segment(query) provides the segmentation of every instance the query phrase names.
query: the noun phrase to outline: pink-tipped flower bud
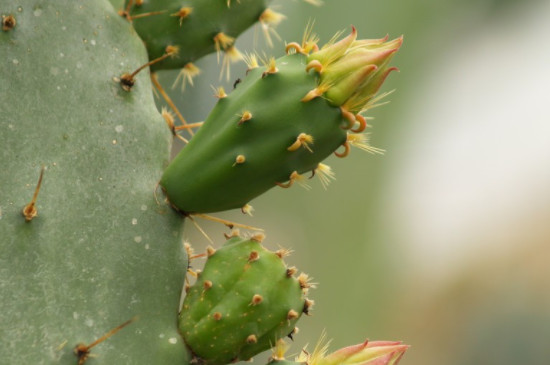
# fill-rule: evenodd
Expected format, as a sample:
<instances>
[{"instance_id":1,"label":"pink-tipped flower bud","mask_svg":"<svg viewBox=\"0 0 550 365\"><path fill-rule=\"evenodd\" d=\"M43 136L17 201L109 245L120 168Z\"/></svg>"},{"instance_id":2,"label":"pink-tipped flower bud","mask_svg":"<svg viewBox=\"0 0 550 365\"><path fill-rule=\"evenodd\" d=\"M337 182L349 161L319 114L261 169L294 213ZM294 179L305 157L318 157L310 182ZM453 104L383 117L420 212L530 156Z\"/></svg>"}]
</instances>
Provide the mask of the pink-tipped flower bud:
<instances>
[{"instance_id":1,"label":"pink-tipped flower bud","mask_svg":"<svg viewBox=\"0 0 550 365\"><path fill-rule=\"evenodd\" d=\"M405 345L400 342L382 341L365 341L364 343L351 346L340 349L320 359L315 365L397 365L409 346Z\"/></svg>"},{"instance_id":2,"label":"pink-tipped flower bud","mask_svg":"<svg viewBox=\"0 0 550 365\"><path fill-rule=\"evenodd\" d=\"M308 55L308 63L316 61L314 69L320 74L320 83L327 90L324 96L333 106L344 106L353 113L358 113L368 108L370 102L375 96L389 73L397 68L389 66L390 61L403 43L403 36L387 42L387 37L380 39L357 40L355 27L352 33L343 39Z\"/></svg>"}]
</instances>

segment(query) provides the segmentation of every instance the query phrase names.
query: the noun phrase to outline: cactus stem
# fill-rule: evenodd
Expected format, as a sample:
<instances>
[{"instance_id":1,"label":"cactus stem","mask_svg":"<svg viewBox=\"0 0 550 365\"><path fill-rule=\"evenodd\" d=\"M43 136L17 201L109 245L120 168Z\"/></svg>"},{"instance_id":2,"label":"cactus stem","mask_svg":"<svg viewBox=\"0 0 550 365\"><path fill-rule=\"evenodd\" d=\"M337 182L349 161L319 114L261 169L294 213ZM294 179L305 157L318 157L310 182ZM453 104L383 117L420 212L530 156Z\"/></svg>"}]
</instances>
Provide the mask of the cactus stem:
<instances>
[{"instance_id":1,"label":"cactus stem","mask_svg":"<svg viewBox=\"0 0 550 365\"><path fill-rule=\"evenodd\" d=\"M260 256L258 252L256 251L251 251L250 256L249 254L248 262L251 263L256 261L259 260Z\"/></svg>"},{"instance_id":2,"label":"cactus stem","mask_svg":"<svg viewBox=\"0 0 550 365\"><path fill-rule=\"evenodd\" d=\"M211 288L212 288L213 284L212 281L208 280L205 280L205 282L203 284L204 289L207 290Z\"/></svg>"},{"instance_id":3,"label":"cactus stem","mask_svg":"<svg viewBox=\"0 0 550 365\"><path fill-rule=\"evenodd\" d=\"M183 21L186 17L187 17L192 13L193 9L192 7L182 7L175 13L171 14L171 16L175 16L179 17L179 22L181 28Z\"/></svg>"},{"instance_id":4,"label":"cactus stem","mask_svg":"<svg viewBox=\"0 0 550 365\"><path fill-rule=\"evenodd\" d=\"M247 337L246 342L249 344L254 344L258 342L257 337L253 334L252 334Z\"/></svg>"},{"instance_id":5,"label":"cactus stem","mask_svg":"<svg viewBox=\"0 0 550 365\"><path fill-rule=\"evenodd\" d=\"M263 297L261 295L257 294L256 293L253 297L251 302L250 305L254 306L258 305L263 302Z\"/></svg>"},{"instance_id":6,"label":"cactus stem","mask_svg":"<svg viewBox=\"0 0 550 365\"><path fill-rule=\"evenodd\" d=\"M312 149L310 148L309 144L313 144L314 140L312 136L308 134L304 133L300 133L297 138L295 142L290 146L286 149L291 152L297 150L301 147L303 147L309 151L309 152L313 153Z\"/></svg>"},{"instance_id":7,"label":"cactus stem","mask_svg":"<svg viewBox=\"0 0 550 365\"><path fill-rule=\"evenodd\" d=\"M2 30L6 32L12 30L16 25L16 18L12 15L11 14L6 16L3 15L2 18Z\"/></svg>"},{"instance_id":8,"label":"cactus stem","mask_svg":"<svg viewBox=\"0 0 550 365\"><path fill-rule=\"evenodd\" d=\"M233 165L233 167L239 164L241 164L245 163L246 159L247 158L243 155L241 154L237 156Z\"/></svg>"},{"instance_id":9,"label":"cactus stem","mask_svg":"<svg viewBox=\"0 0 550 365\"><path fill-rule=\"evenodd\" d=\"M286 271L286 275L288 278L292 277L296 274L297 270L297 268L293 266L293 267L288 268Z\"/></svg>"},{"instance_id":10,"label":"cactus stem","mask_svg":"<svg viewBox=\"0 0 550 365\"><path fill-rule=\"evenodd\" d=\"M186 125L187 123L172 100L161 85L158 80L158 77L156 73L152 73L151 76L151 80L153 84L156 89L161 95L166 102L172 110L178 117L178 118L183 125ZM191 129L189 129L189 133L194 136L194 131Z\"/></svg>"},{"instance_id":11,"label":"cactus stem","mask_svg":"<svg viewBox=\"0 0 550 365\"><path fill-rule=\"evenodd\" d=\"M335 150L334 155L340 158L343 158L348 156L350 152L350 146L347 140L341 145L346 149L342 152L338 152L336 151Z\"/></svg>"},{"instance_id":12,"label":"cactus stem","mask_svg":"<svg viewBox=\"0 0 550 365\"><path fill-rule=\"evenodd\" d=\"M125 73L120 77L120 81L121 85L124 90L130 92L135 83L135 79L134 78L139 72L148 67L156 63L160 62L169 57L175 56L179 52L179 48L174 46L168 46L166 48L165 53L161 56L155 59L150 61L139 67L133 72L131 74Z\"/></svg>"},{"instance_id":13,"label":"cactus stem","mask_svg":"<svg viewBox=\"0 0 550 365\"><path fill-rule=\"evenodd\" d=\"M42 166L37 184L31 202L25 206L22 210L22 214L24 217L26 222L30 222L32 219L36 217L38 213L35 205L41 186L45 169L45 166Z\"/></svg>"},{"instance_id":14,"label":"cactus stem","mask_svg":"<svg viewBox=\"0 0 550 365\"><path fill-rule=\"evenodd\" d=\"M91 355L90 354L91 348L104 341L115 334L122 329L135 321L138 317L136 316L118 326L114 328L98 339L90 344L89 345L81 344L76 345L74 349L74 353L77 357L79 361L78 360L78 365L83 365L88 359Z\"/></svg>"},{"instance_id":15,"label":"cactus stem","mask_svg":"<svg viewBox=\"0 0 550 365\"><path fill-rule=\"evenodd\" d=\"M241 208L241 211L242 213L247 215L252 216L252 211L253 213L254 209L251 205L247 204Z\"/></svg>"},{"instance_id":16,"label":"cactus stem","mask_svg":"<svg viewBox=\"0 0 550 365\"><path fill-rule=\"evenodd\" d=\"M223 315L219 312L215 312L213 315L213 319L217 321L221 320L222 316Z\"/></svg>"},{"instance_id":17,"label":"cactus stem","mask_svg":"<svg viewBox=\"0 0 550 365\"><path fill-rule=\"evenodd\" d=\"M287 320L293 320L298 318L299 316L299 315L295 310L291 309L288 313L287 316Z\"/></svg>"},{"instance_id":18,"label":"cactus stem","mask_svg":"<svg viewBox=\"0 0 550 365\"><path fill-rule=\"evenodd\" d=\"M316 60L313 60L309 62L306 67L306 72L308 72L312 69L314 69L317 73L321 74L323 70L323 66L320 61Z\"/></svg>"},{"instance_id":19,"label":"cactus stem","mask_svg":"<svg viewBox=\"0 0 550 365\"><path fill-rule=\"evenodd\" d=\"M181 92L185 91L186 85L188 84L192 86L194 85L194 78L200 74L201 70L192 62L187 62L184 66L180 71L177 76L172 85L173 90L181 80Z\"/></svg>"},{"instance_id":20,"label":"cactus stem","mask_svg":"<svg viewBox=\"0 0 550 365\"><path fill-rule=\"evenodd\" d=\"M227 6L230 7L231 5L231 0L227 0ZM240 3L240 0L237 0L237 3Z\"/></svg>"},{"instance_id":21,"label":"cactus stem","mask_svg":"<svg viewBox=\"0 0 550 365\"><path fill-rule=\"evenodd\" d=\"M249 120L252 119L252 113L249 111L244 111L242 115L240 115L241 117L238 123L238 125L240 125Z\"/></svg>"},{"instance_id":22,"label":"cactus stem","mask_svg":"<svg viewBox=\"0 0 550 365\"><path fill-rule=\"evenodd\" d=\"M223 219L204 214L200 213L195 213L188 215L190 219L192 217L197 217L208 220L223 224L230 228L231 229L233 229L233 227L237 227L249 230L258 231L263 231L263 229L243 224L238 223Z\"/></svg>"},{"instance_id":23,"label":"cactus stem","mask_svg":"<svg viewBox=\"0 0 550 365\"><path fill-rule=\"evenodd\" d=\"M161 11L157 11L145 13L143 13L136 15L133 16L129 15L128 17L130 21L132 21L136 19L142 18L155 15L159 15L164 13L167 11L165 10Z\"/></svg>"}]
</instances>

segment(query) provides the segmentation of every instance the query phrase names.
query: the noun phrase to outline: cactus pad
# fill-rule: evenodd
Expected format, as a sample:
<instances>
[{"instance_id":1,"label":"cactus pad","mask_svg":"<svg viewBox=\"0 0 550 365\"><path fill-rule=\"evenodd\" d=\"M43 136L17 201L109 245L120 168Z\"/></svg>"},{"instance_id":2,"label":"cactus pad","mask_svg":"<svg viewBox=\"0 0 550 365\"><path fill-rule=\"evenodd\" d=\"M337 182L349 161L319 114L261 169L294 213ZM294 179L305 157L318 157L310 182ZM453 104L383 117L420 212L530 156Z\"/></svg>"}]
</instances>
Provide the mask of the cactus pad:
<instances>
[{"instance_id":1,"label":"cactus pad","mask_svg":"<svg viewBox=\"0 0 550 365\"><path fill-rule=\"evenodd\" d=\"M295 268L287 268L282 259L284 251L272 252L263 247L257 238L247 239L233 236L219 250L209 250L209 257L196 283L190 289L185 299L180 317L180 329L185 341L193 353L200 359L209 364L225 364L235 360L247 360L256 354L271 347L281 338L286 336L294 330L294 325L303 312L307 312L312 302L305 298L308 287L307 276L303 274L295 278Z\"/></svg>"}]
</instances>

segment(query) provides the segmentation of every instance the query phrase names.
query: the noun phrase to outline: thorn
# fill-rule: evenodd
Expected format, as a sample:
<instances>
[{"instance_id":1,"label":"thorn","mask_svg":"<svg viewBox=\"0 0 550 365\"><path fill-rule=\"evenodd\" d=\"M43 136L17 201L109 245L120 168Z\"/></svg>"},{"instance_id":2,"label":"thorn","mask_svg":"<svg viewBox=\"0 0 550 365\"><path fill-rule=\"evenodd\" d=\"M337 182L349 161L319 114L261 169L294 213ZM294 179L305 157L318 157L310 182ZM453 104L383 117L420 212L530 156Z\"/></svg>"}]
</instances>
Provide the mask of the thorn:
<instances>
[{"instance_id":1,"label":"thorn","mask_svg":"<svg viewBox=\"0 0 550 365\"><path fill-rule=\"evenodd\" d=\"M257 337L253 334L251 334L251 335L247 337L246 342L249 344L254 344L258 342Z\"/></svg>"},{"instance_id":2,"label":"thorn","mask_svg":"<svg viewBox=\"0 0 550 365\"><path fill-rule=\"evenodd\" d=\"M316 286L316 284L312 283L310 283L310 279L308 275L304 273L301 273L297 278L301 288L304 289L315 288Z\"/></svg>"},{"instance_id":3,"label":"thorn","mask_svg":"<svg viewBox=\"0 0 550 365\"><path fill-rule=\"evenodd\" d=\"M356 114L355 117L358 122L359 122L359 126L357 128L353 129L350 130L355 133L359 133L363 132L366 128L367 126L367 122L365 117L360 114Z\"/></svg>"},{"instance_id":4,"label":"thorn","mask_svg":"<svg viewBox=\"0 0 550 365\"><path fill-rule=\"evenodd\" d=\"M319 176L319 180L320 180L323 187L326 190L331 181L331 180L335 180L335 175L330 166L322 163L319 163L317 167L314 171L315 174Z\"/></svg>"},{"instance_id":5,"label":"thorn","mask_svg":"<svg viewBox=\"0 0 550 365\"><path fill-rule=\"evenodd\" d=\"M183 125L186 125L187 123L172 100L165 91L161 84L159 83L157 74L152 72L151 77L151 81L156 89L162 96L163 98L172 110L178 117L178 118ZM189 133L194 136L194 131L191 129L189 129Z\"/></svg>"},{"instance_id":6,"label":"thorn","mask_svg":"<svg viewBox=\"0 0 550 365\"><path fill-rule=\"evenodd\" d=\"M161 10L163 11L158 11L143 13L135 15L134 14L133 16L129 14L125 17L131 22L136 19L162 14L166 12L166 10Z\"/></svg>"},{"instance_id":7,"label":"thorn","mask_svg":"<svg viewBox=\"0 0 550 365\"><path fill-rule=\"evenodd\" d=\"M212 281L208 280L205 280L204 284L203 285L204 289L207 290L211 288L212 288L213 284Z\"/></svg>"},{"instance_id":8,"label":"thorn","mask_svg":"<svg viewBox=\"0 0 550 365\"><path fill-rule=\"evenodd\" d=\"M271 359L275 361L281 361L285 360L285 354L289 347L283 339L279 339L276 343L275 347L274 347L272 352Z\"/></svg>"},{"instance_id":9,"label":"thorn","mask_svg":"<svg viewBox=\"0 0 550 365\"><path fill-rule=\"evenodd\" d=\"M204 219L224 224L230 228L237 227L249 230L258 231L263 231L263 229L259 228L230 221L215 217L200 213L194 213L189 216L191 216L198 217Z\"/></svg>"},{"instance_id":10,"label":"thorn","mask_svg":"<svg viewBox=\"0 0 550 365\"><path fill-rule=\"evenodd\" d=\"M303 102L308 102L314 99L323 95L330 87L331 86L327 85L322 84L317 87L309 91L301 100Z\"/></svg>"},{"instance_id":11,"label":"thorn","mask_svg":"<svg viewBox=\"0 0 550 365\"><path fill-rule=\"evenodd\" d=\"M198 123L194 123L178 126L177 125L174 129L177 131L183 130L187 130L193 128L197 128L201 127L204 123L205 122L196 122Z\"/></svg>"},{"instance_id":12,"label":"thorn","mask_svg":"<svg viewBox=\"0 0 550 365\"><path fill-rule=\"evenodd\" d=\"M287 320L293 320L298 318L299 316L299 315L295 310L291 309L288 313L287 316Z\"/></svg>"},{"instance_id":13,"label":"thorn","mask_svg":"<svg viewBox=\"0 0 550 365\"><path fill-rule=\"evenodd\" d=\"M256 293L253 297L251 302L250 305L254 306L258 305L263 302L263 297L261 295L257 294Z\"/></svg>"},{"instance_id":14,"label":"thorn","mask_svg":"<svg viewBox=\"0 0 550 365\"><path fill-rule=\"evenodd\" d=\"M194 87L194 78L199 75L202 71L193 63L188 61L183 67L178 74L171 87L173 90L181 80L181 92L184 92L187 84Z\"/></svg>"},{"instance_id":15,"label":"thorn","mask_svg":"<svg viewBox=\"0 0 550 365\"><path fill-rule=\"evenodd\" d=\"M251 251L250 256L249 254L248 262L251 263L256 261L259 260L260 256L258 252L256 251Z\"/></svg>"},{"instance_id":16,"label":"thorn","mask_svg":"<svg viewBox=\"0 0 550 365\"><path fill-rule=\"evenodd\" d=\"M219 312L215 312L213 315L214 320L218 321L221 320L222 316L223 315Z\"/></svg>"},{"instance_id":17,"label":"thorn","mask_svg":"<svg viewBox=\"0 0 550 365\"><path fill-rule=\"evenodd\" d=\"M25 206L22 211L22 214L25 218L25 222L29 222L37 216L38 214L35 204L41 187L42 182L45 169L45 168L44 164L41 169L37 185L34 192L33 197L30 203Z\"/></svg>"},{"instance_id":18,"label":"thorn","mask_svg":"<svg viewBox=\"0 0 550 365\"><path fill-rule=\"evenodd\" d=\"M355 115L345 108L344 107L340 107L341 113L344 118L348 123L345 127L341 127L344 129L351 129L355 125L356 119Z\"/></svg>"},{"instance_id":19,"label":"thorn","mask_svg":"<svg viewBox=\"0 0 550 365\"><path fill-rule=\"evenodd\" d=\"M252 113L249 111L244 111L238 123L238 125L240 125L247 121L251 120L252 118Z\"/></svg>"},{"instance_id":20,"label":"thorn","mask_svg":"<svg viewBox=\"0 0 550 365\"><path fill-rule=\"evenodd\" d=\"M240 237L240 231L237 229L233 229L230 234L225 234L224 232L224 237L228 240L235 237Z\"/></svg>"},{"instance_id":21,"label":"thorn","mask_svg":"<svg viewBox=\"0 0 550 365\"><path fill-rule=\"evenodd\" d=\"M278 72L278 68L276 66L276 61L274 57L271 57L268 63L266 64L267 70L262 73L262 78L264 78L271 74L274 74Z\"/></svg>"},{"instance_id":22,"label":"thorn","mask_svg":"<svg viewBox=\"0 0 550 365\"><path fill-rule=\"evenodd\" d=\"M323 66L320 61L316 60L313 60L309 62L306 67L306 72L308 72L312 69L314 69L317 73L321 74L323 70Z\"/></svg>"},{"instance_id":23,"label":"thorn","mask_svg":"<svg viewBox=\"0 0 550 365\"><path fill-rule=\"evenodd\" d=\"M247 73L251 70L259 67L258 59L256 54L252 53L250 54L245 54L243 57L243 59L247 66Z\"/></svg>"},{"instance_id":24,"label":"thorn","mask_svg":"<svg viewBox=\"0 0 550 365\"><path fill-rule=\"evenodd\" d=\"M236 47L233 45L224 50L224 57L222 62L222 66L220 72L220 80L225 72L226 76L226 81L229 82L230 78L230 69L231 63L233 63L243 59L243 55L240 53Z\"/></svg>"},{"instance_id":25,"label":"thorn","mask_svg":"<svg viewBox=\"0 0 550 365\"><path fill-rule=\"evenodd\" d=\"M343 152L340 153L336 151L335 150L334 155L340 158L343 158L349 155L350 150L350 146L347 140L341 145L345 148L344 152Z\"/></svg>"},{"instance_id":26,"label":"thorn","mask_svg":"<svg viewBox=\"0 0 550 365\"><path fill-rule=\"evenodd\" d=\"M309 144L313 144L314 140L314 139L311 135L304 133L300 133L293 144L287 148L287 150L292 152L297 150L301 147L303 147L309 151L309 152L313 153L312 149L309 146Z\"/></svg>"},{"instance_id":27,"label":"thorn","mask_svg":"<svg viewBox=\"0 0 550 365\"><path fill-rule=\"evenodd\" d=\"M93 347L109 338L125 327L137 320L139 318L136 316L114 328L101 337L95 341L88 345L82 344L82 343L75 346L74 350L73 350L78 359L78 365L83 365L87 361L90 356L90 352Z\"/></svg>"},{"instance_id":28,"label":"thorn","mask_svg":"<svg viewBox=\"0 0 550 365\"><path fill-rule=\"evenodd\" d=\"M256 233L250 237L250 240L260 243L262 243L265 238L265 234L261 233Z\"/></svg>"},{"instance_id":29,"label":"thorn","mask_svg":"<svg viewBox=\"0 0 550 365\"><path fill-rule=\"evenodd\" d=\"M245 163L246 159L246 157L245 156L241 154L242 155L238 155L235 160L234 164L232 165L233 167L237 165Z\"/></svg>"},{"instance_id":30,"label":"thorn","mask_svg":"<svg viewBox=\"0 0 550 365\"><path fill-rule=\"evenodd\" d=\"M348 144L358 148L369 153L374 154L383 154L385 151L382 149L374 147L370 145L368 139L368 135L364 134L348 134L347 141Z\"/></svg>"},{"instance_id":31,"label":"thorn","mask_svg":"<svg viewBox=\"0 0 550 365\"><path fill-rule=\"evenodd\" d=\"M176 46L172 46L167 46L163 55L139 67L133 72L130 74L126 73L121 76L120 79L121 86L124 90L129 92L135 84L135 80L134 78L139 72L148 67L156 63L160 62L169 57L173 57L179 52L179 48Z\"/></svg>"},{"instance_id":32,"label":"thorn","mask_svg":"<svg viewBox=\"0 0 550 365\"><path fill-rule=\"evenodd\" d=\"M314 301L306 298L304 303L303 312L306 315L310 315L310 311L313 305L314 305Z\"/></svg>"},{"instance_id":33,"label":"thorn","mask_svg":"<svg viewBox=\"0 0 550 365\"><path fill-rule=\"evenodd\" d=\"M286 55L287 54L289 54L291 50L293 50L297 53L305 54L305 53L300 45L296 42L292 42L288 44L287 44L285 48Z\"/></svg>"},{"instance_id":34,"label":"thorn","mask_svg":"<svg viewBox=\"0 0 550 365\"><path fill-rule=\"evenodd\" d=\"M9 14L11 15L4 16L6 15L2 15L2 30L6 32L12 30L16 25L17 24L16 19L13 15Z\"/></svg>"},{"instance_id":35,"label":"thorn","mask_svg":"<svg viewBox=\"0 0 550 365\"><path fill-rule=\"evenodd\" d=\"M275 252L276 256L277 256L281 259L288 256L292 253L292 250L284 248L281 248Z\"/></svg>"},{"instance_id":36,"label":"thorn","mask_svg":"<svg viewBox=\"0 0 550 365\"><path fill-rule=\"evenodd\" d=\"M223 87L219 86L217 89L213 87L214 91L214 96L219 99L222 99L227 97L228 96L225 91Z\"/></svg>"},{"instance_id":37,"label":"thorn","mask_svg":"<svg viewBox=\"0 0 550 365\"><path fill-rule=\"evenodd\" d=\"M219 63L219 58L220 52L225 50L231 46L232 46L235 40L235 38L227 35L222 32L220 32L214 36L213 39L218 56L218 61Z\"/></svg>"},{"instance_id":38,"label":"thorn","mask_svg":"<svg viewBox=\"0 0 550 365\"><path fill-rule=\"evenodd\" d=\"M206 249L207 257L211 257L212 256L216 253L216 249L209 245Z\"/></svg>"},{"instance_id":39,"label":"thorn","mask_svg":"<svg viewBox=\"0 0 550 365\"><path fill-rule=\"evenodd\" d=\"M276 12L271 9L267 8L259 17L259 22L269 47L273 47L273 43L272 41L271 35L272 33L277 39L281 39L275 29L280 23L280 22L286 18L283 14Z\"/></svg>"},{"instance_id":40,"label":"thorn","mask_svg":"<svg viewBox=\"0 0 550 365\"><path fill-rule=\"evenodd\" d=\"M190 214L188 217L191 221L193 224L206 239L212 244L214 244L212 240L206 233L198 224L193 218Z\"/></svg>"},{"instance_id":41,"label":"thorn","mask_svg":"<svg viewBox=\"0 0 550 365\"><path fill-rule=\"evenodd\" d=\"M171 16L175 16L179 17L179 22L181 28L183 21L183 20L189 16L193 11L193 8L191 7L183 7L179 9L178 12L171 14Z\"/></svg>"},{"instance_id":42,"label":"thorn","mask_svg":"<svg viewBox=\"0 0 550 365\"><path fill-rule=\"evenodd\" d=\"M236 89L237 85L241 83L243 81L239 78L237 78L233 84L233 89Z\"/></svg>"},{"instance_id":43,"label":"thorn","mask_svg":"<svg viewBox=\"0 0 550 365\"><path fill-rule=\"evenodd\" d=\"M311 188L310 187L307 183L305 183L303 175L298 174L297 171L293 171L295 172L292 172L287 183L282 183L276 182L275 184L280 187L285 188L290 188L296 180L302 187L303 187L307 190Z\"/></svg>"},{"instance_id":44,"label":"thorn","mask_svg":"<svg viewBox=\"0 0 550 365\"><path fill-rule=\"evenodd\" d=\"M293 277L296 273L298 271L296 267L293 266L293 267L288 268L286 271L286 276L289 278Z\"/></svg>"},{"instance_id":45,"label":"thorn","mask_svg":"<svg viewBox=\"0 0 550 365\"><path fill-rule=\"evenodd\" d=\"M241 208L242 213L251 216L253 216L252 211L253 213L254 209L251 205L247 204Z\"/></svg>"}]
</instances>

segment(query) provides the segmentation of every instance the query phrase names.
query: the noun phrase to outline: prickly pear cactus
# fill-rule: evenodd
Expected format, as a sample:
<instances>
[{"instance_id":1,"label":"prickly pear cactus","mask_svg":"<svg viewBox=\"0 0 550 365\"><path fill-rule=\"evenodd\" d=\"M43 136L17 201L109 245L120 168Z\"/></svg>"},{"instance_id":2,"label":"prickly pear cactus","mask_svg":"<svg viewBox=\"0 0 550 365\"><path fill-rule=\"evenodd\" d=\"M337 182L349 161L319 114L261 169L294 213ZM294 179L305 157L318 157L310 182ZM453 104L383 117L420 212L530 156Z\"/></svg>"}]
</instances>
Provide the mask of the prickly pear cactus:
<instances>
[{"instance_id":1,"label":"prickly pear cactus","mask_svg":"<svg viewBox=\"0 0 550 365\"><path fill-rule=\"evenodd\" d=\"M0 14L13 18L12 27L0 32L0 161L0 364L187 364L187 352L177 329L177 312L187 261L180 238L182 220L170 209L155 202L153 192L169 156L171 136L155 107L147 73L138 74L136 86L130 93L123 91L113 79L147 62L146 50L127 22L118 15L106 0L86 1L0 0ZM72 350L79 343L87 345L133 317L132 322L105 341L75 355ZM34 205L29 207L41 170L45 166L41 187ZM29 221L21 213L26 205Z\"/></svg>"},{"instance_id":2,"label":"prickly pear cactus","mask_svg":"<svg viewBox=\"0 0 550 365\"><path fill-rule=\"evenodd\" d=\"M249 71L245 79L228 96L222 90L218 95L220 99L196 135L171 163L164 173L160 183L172 205L184 213L204 213L244 207L255 197L275 186L290 187L295 181L304 182L303 173L317 174L325 185L333 176L329 167L320 162L333 153L340 157L346 157L352 144L369 152L378 153L382 151L368 145L366 135L361 133L366 127L366 118L361 114L373 106L379 98L375 96L383 81L392 70L387 64L401 45L401 37L388 43L386 39L372 40L357 40L355 28L352 33L340 41L318 50L315 40L306 38L302 46L292 42L286 49L297 51L281 58L268 60L264 66L259 66L254 56L249 58Z\"/></svg>"},{"instance_id":3,"label":"prickly pear cactus","mask_svg":"<svg viewBox=\"0 0 550 365\"><path fill-rule=\"evenodd\" d=\"M241 57L234 45L235 39L244 31L257 22L261 22L264 28L268 28L275 25L282 20L283 16L268 8L269 0L189 0L184 2L177 0L145 1L127 0L121 14L128 18L144 41L148 50L150 59L156 59L164 55L167 46L174 46L179 48L179 56L168 58L151 66L152 70L181 68L187 77L193 77L199 70L191 63L212 52L224 53L227 63Z\"/></svg>"},{"instance_id":4,"label":"prickly pear cactus","mask_svg":"<svg viewBox=\"0 0 550 365\"><path fill-rule=\"evenodd\" d=\"M307 313L313 302L305 297L309 286L307 275L303 274L295 278L296 268L287 268L282 259L288 252L283 249L273 253L261 245L262 236L255 236L250 239L245 239L237 236L229 239L219 250L209 249L207 262L196 283L189 291L185 299L180 317L180 328L185 341L196 357L207 364L220 365L239 360L248 360L258 353L272 347L279 339L292 333L296 322L303 312Z\"/></svg>"}]
</instances>

